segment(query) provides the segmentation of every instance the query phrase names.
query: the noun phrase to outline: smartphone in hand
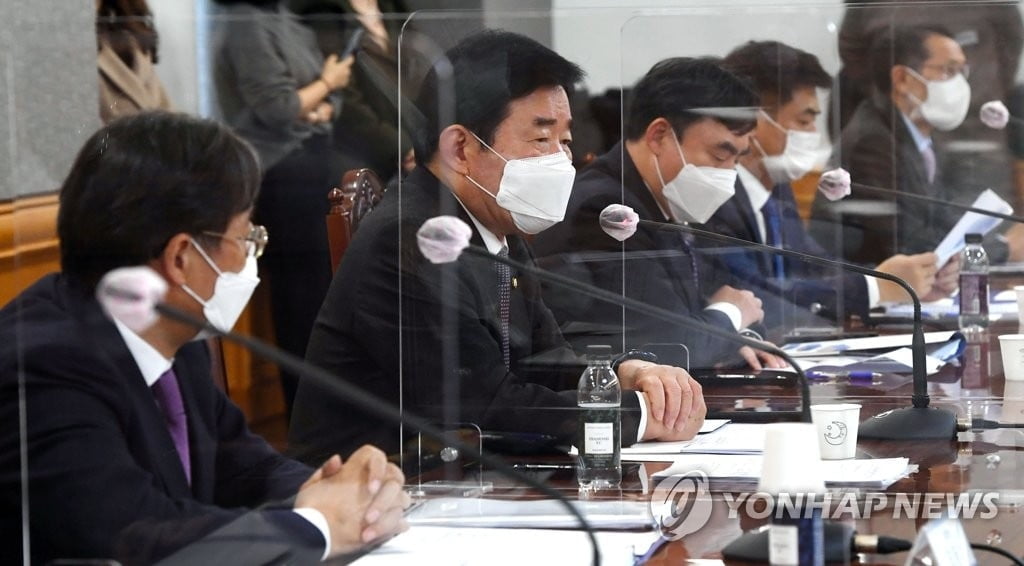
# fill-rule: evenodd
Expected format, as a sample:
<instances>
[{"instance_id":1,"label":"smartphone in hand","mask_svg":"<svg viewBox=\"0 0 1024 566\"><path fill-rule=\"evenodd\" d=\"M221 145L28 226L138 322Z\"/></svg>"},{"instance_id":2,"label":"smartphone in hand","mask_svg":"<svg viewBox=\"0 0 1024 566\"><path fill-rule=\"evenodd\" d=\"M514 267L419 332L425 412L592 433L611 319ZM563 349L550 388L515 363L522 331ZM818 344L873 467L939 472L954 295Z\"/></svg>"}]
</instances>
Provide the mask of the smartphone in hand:
<instances>
[{"instance_id":1,"label":"smartphone in hand","mask_svg":"<svg viewBox=\"0 0 1024 566\"><path fill-rule=\"evenodd\" d=\"M362 28L357 28L349 38L344 48L339 55L339 59L344 59L350 55L353 55L361 49L361 42L366 30Z\"/></svg>"}]
</instances>

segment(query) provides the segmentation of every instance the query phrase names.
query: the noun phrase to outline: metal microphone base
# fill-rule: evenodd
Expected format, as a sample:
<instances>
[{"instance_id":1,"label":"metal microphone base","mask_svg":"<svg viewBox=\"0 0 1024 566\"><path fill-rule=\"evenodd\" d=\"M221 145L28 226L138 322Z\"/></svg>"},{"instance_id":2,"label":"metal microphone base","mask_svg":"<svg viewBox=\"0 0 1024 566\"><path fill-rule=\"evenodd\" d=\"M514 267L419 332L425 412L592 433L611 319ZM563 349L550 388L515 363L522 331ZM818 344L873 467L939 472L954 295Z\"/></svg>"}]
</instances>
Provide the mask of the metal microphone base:
<instances>
[{"instance_id":1,"label":"metal microphone base","mask_svg":"<svg viewBox=\"0 0 1024 566\"><path fill-rule=\"evenodd\" d=\"M745 533L731 542L723 549L722 554L726 560L769 563L769 538L768 529ZM850 562L851 542L853 535L852 527L839 522L823 521L824 545L824 559L826 563L836 563L845 564Z\"/></svg>"},{"instance_id":2,"label":"metal microphone base","mask_svg":"<svg viewBox=\"0 0 1024 566\"><path fill-rule=\"evenodd\" d=\"M955 414L951 411L943 409L910 407L887 411L867 419L860 424L858 432L858 438L889 440L926 440L937 439L950 440L955 437L957 430L957 422Z\"/></svg>"}]
</instances>

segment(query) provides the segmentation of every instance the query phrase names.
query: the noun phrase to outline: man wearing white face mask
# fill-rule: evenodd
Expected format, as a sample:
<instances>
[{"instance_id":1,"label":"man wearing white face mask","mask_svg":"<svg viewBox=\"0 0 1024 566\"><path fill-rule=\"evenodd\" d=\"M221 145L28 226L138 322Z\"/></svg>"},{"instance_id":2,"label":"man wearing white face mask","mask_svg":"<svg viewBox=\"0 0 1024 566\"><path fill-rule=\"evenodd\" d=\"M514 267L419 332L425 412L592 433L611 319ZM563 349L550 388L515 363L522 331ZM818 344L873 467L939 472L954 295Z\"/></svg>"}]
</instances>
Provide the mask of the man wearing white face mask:
<instances>
[{"instance_id":1,"label":"man wearing white face mask","mask_svg":"<svg viewBox=\"0 0 1024 566\"><path fill-rule=\"evenodd\" d=\"M636 234L621 244L601 231L598 220L601 210L616 202L632 207L641 218L661 222L704 222L734 194L737 158L749 150L748 132L756 125L750 110L759 100L746 84L711 59L672 58L658 63L636 84L627 110L625 140L597 159L578 176L565 221L539 236L534 243L543 264L571 276L648 303L690 316L727 330L740 331L762 321L761 301L749 291L715 285L711 267L696 250L696 242L678 232L641 226ZM594 302L553 288L545 289L545 297L563 325L573 323L586 330L571 338L581 344L614 336L628 347L640 347L648 343L682 343L689 349L691 369L743 362L755 368L782 366L779 359L712 336ZM711 109L739 109L739 113L716 114Z\"/></svg>"},{"instance_id":2,"label":"man wearing white face mask","mask_svg":"<svg viewBox=\"0 0 1024 566\"><path fill-rule=\"evenodd\" d=\"M828 254L807 232L797 210L791 183L822 164L827 156L816 122L821 112L817 89L831 87L831 78L811 54L774 41L746 43L728 54L722 63L730 70L751 80L761 98L762 107L751 140L753 150L739 159L737 194L718 210L707 225L710 230L734 237L827 258ZM841 299L847 312L866 316L870 308L883 301L907 300L905 292L894 284L855 274L838 274L833 270L796 259L750 251L734 250L714 256L741 284L756 291L765 303L765 323L769 328L813 324L815 314L835 320ZM906 279L922 297L930 298L937 268L935 255L931 252L913 256L897 255L881 263L877 269ZM943 281L955 288L957 271L954 260Z\"/></svg>"},{"instance_id":3,"label":"man wearing white face mask","mask_svg":"<svg viewBox=\"0 0 1024 566\"><path fill-rule=\"evenodd\" d=\"M257 284L256 261L268 243L267 233L249 222L260 184L260 170L255 150L221 123L156 111L113 121L86 141L61 189L57 228L61 243L61 273L44 276L0 311L0 515L4 562L46 563L69 557L82 561L152 564L167 558L181 564L311 563L352 552L404 529L402 514L410 499L402 492L403 474L377 449L366 445L344 463L335 455L316 470L281 455L248 429L245 415L213 382L207 343L197 340L195 327L160 316L143 328L105 316L96 297L97 282L110 270L144 265L167 285L163 303L229 331Z\"/></svg>"},{"instance_id":4,"label":"man wearing white face mask","mask_svg":"<svg viewBox=\"0 0 1024 566\"><path fill-rule=\"evenodd\" d=\"M849 171L855 184L850 197L835 204L818 194L812 210L812 233L817 240L848 260L867 263L878 262L897 253L911 254L932 251L962 214L948 207L907 202L858 191L857 183L969 204L986 186L950 185L943 179L942 148L933 144L933 132L955 130L963 121L970 105L970 88L965 78L969 70L963 50L948 32L939 27L917 26L898 26L881 30L873 43L871 66L873 93L856 109L833 152L833 162ZM1024 260L1024 226L1015 225L1002 236L993 231L984 243L992 262ZM872 206L873 213L862 212Z\"/></svg>"},{"instance_id":5,"label":"man wearing white face mask","mask_svg":"<svg viewBox=\"0 0 1024 566\"><path fill-rule=\"evenodd\" d=\"M414 105L425 114L425 123L416 143L417 166L401 184L390 188L379 205L362 221L335 277L313 331L307 355L308 361L355 381L370 392L438 422L474 423L485 430L549 436L562 443L576 442L576 387L582 367L541 297L538 281L528 273L517 273L491 260L464 255L454 264L434 265L416 249L416 232L426 220L442 214L460 217L473 229L472 244L525 263L534 262L525 237L544 232L563 218L575 174L568 157L571 119L567 93L583 75L578 67L535 41L509 32L486 31L466 38L447 53L453 78L431 71ZM622 443L628 445L640 439L680 439L695 436L705 412L701 390L683 369L623 357L617 372L625 392L622 398ZM290 446L302 458L315 461L325 454L371 441L396 453L404 440L397 428L385 427L371 417L327 396L314 383L301 383L290 432ZM433 113L445 104L455 110L449 119Z\"/></svg>"}]
</instances>

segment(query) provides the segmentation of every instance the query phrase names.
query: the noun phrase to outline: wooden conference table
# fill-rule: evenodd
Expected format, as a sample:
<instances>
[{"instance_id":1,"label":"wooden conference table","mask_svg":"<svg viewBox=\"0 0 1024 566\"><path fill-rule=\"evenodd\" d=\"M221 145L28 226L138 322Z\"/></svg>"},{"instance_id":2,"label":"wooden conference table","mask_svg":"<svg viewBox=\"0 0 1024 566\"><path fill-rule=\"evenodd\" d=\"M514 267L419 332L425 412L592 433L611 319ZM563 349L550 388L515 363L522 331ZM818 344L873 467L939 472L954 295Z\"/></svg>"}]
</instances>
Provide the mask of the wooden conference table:
<instances>
[{"instance_id":1,"label":"wooden conference table","mask_svg":"<svg viewBox=\"0 0 1024 566\"><path fill-rule=\"evenodd\" d=\"M998 492L995 517L961 520L970 541L996 545L1020 557L1024 553L1024 451L1024 428L959 433L955 439L930 441L884 441L859 439L858 458L907 457L920 470L877 494L969 494ZM963 366L948 365L928 379L932 405L951 409L960 417L984 418L1003 422L1024 423L1024 382L1004 382L997 335L1016 332L1016 321L1011 325L997 324L971 349ZM711 519L703 528L663 547L648 564L684 564L691 560L720 560L722 549L744 531L756 528L768 521L752 519L742 511L730 518L727 505L721 493L712 493L713 509ZM912 387L909 377L887 376L869 384L837 380L811 385L812 403L853 402L862 404L861 419L894 408L910 406ZM799 408L799 390L794 387L705 387L704 394L710 410L732 410L740 417L745 413ZM868 518L843 517L858 533L889 535L913 541L925 519L894 518L891 502L884 508L873 511ZM597 495L603 497L648 501L653 481L649 475L667 467L668 463L646 462L642 466L626 463L621 491ZM537 473L540 478L572 499L578 496L574 470L566 468ZM495 489L486 497L503 498L533 497L529 491L505 481L495 481ZM862 557L866 564L904 564L906 552L891 555ZM523 458L533 463L572 464L567 456ZM976 552L980 564L1005 564L1009 561L992 553Z\"/></svg>"}]
</instances>

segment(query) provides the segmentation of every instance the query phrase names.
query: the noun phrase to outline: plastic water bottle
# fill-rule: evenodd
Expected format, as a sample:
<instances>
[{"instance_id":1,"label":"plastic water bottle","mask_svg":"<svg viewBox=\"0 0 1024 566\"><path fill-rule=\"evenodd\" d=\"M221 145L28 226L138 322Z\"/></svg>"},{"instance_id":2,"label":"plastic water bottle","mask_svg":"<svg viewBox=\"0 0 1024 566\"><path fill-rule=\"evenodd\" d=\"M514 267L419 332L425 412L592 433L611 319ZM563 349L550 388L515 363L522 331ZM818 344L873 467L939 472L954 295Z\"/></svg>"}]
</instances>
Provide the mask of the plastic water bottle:
<instances>
[{"instance_id":1,"label":"plastic water bottle","mask_svg":"<svg viewBox=\"0 0 1024 566\"><path fill-rule=\"evenodd\" d=\"M596 489L617 488L621 482L621 421L620 416L621 390L618 378L611 366L611 356L612 350L610 346L587 346L588 365L581 376L578 387L578 405L580 412L577 440L578 455L577 474L580 488L585 490Z\"/></svg>"},{"instance_id":2,"label":"plastic water bottle","mask_svg":"<svg viewBox=\"0 0 1024 566\"><path fill-rule=\"evenodd\" d=\"M966 234L965 239L965 246L961 257L959 326L962 331L975 332L988 326L988 313L989 286L988 279L989 263L987 254L982 245L982 234Z\"/></svg>"}]
</instances>

